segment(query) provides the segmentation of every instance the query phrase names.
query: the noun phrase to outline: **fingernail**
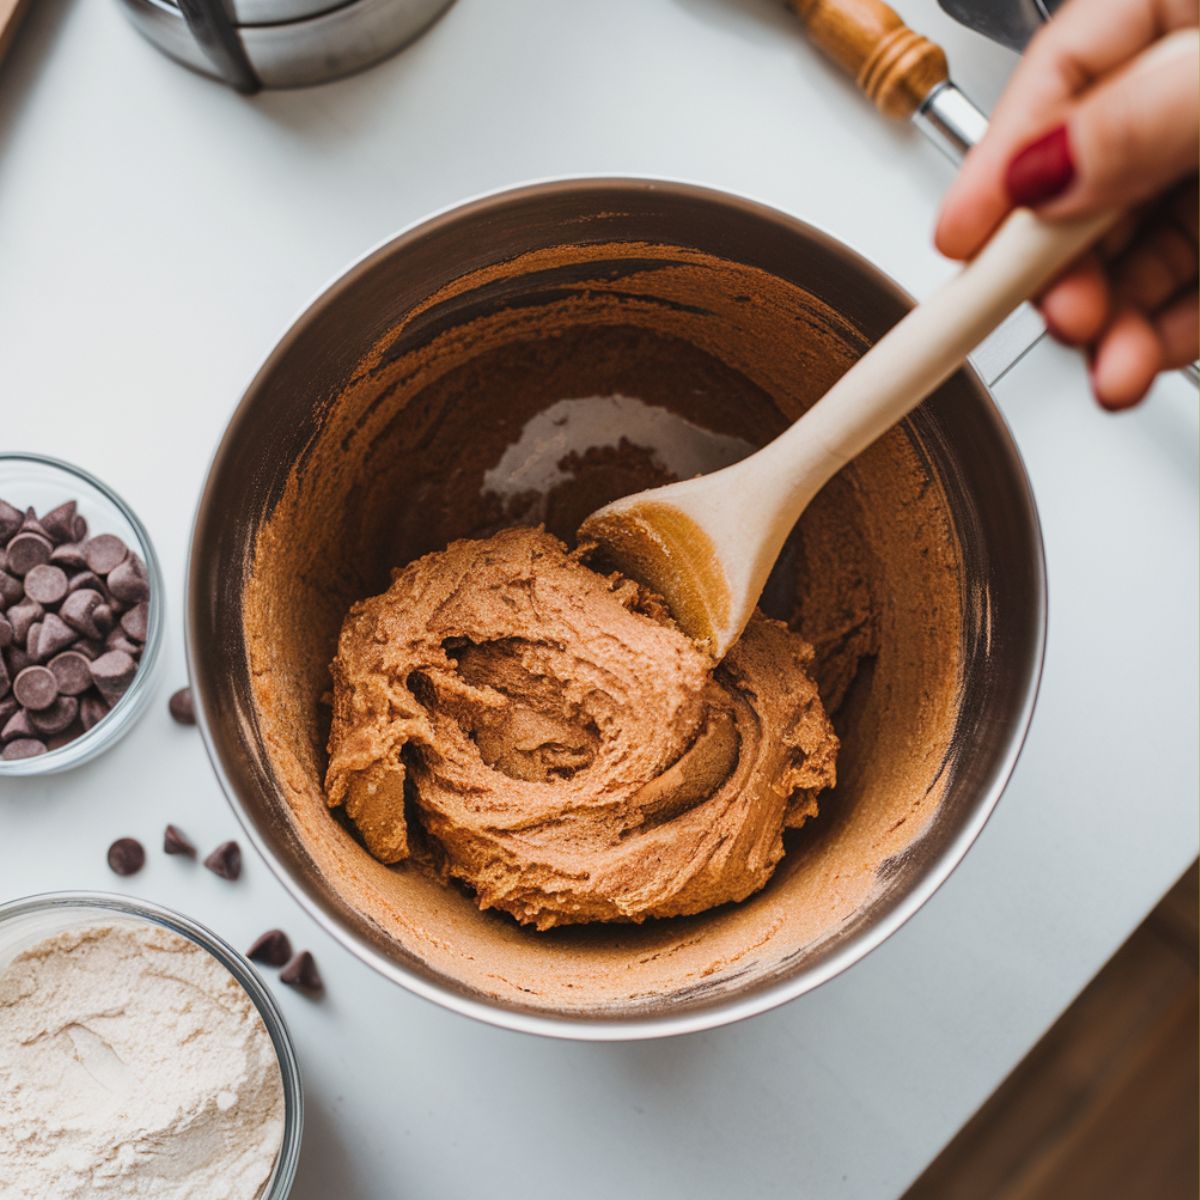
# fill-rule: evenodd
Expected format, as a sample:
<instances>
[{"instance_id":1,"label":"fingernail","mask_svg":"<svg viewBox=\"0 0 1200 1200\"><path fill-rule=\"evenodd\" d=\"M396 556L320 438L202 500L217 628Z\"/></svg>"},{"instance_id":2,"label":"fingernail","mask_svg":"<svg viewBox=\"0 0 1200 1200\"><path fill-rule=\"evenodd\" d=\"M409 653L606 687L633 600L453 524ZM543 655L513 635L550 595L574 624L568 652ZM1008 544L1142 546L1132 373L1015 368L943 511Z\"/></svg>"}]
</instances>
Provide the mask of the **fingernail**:
<instances>
[{"instance_id":1,"label":"fingernail","mask_svg":"<svg viewBox=\"0 0 1200 1200\"><path fill-rule=\"evenodd\" d=\"M1061 124L1023 148L1010 162L1006 173L1005 182L1010 199L1017 205L1035 205L1056 197L1065 191L1075 178L1075 168L1065 124Z\"/></svg>"}]
</instances>

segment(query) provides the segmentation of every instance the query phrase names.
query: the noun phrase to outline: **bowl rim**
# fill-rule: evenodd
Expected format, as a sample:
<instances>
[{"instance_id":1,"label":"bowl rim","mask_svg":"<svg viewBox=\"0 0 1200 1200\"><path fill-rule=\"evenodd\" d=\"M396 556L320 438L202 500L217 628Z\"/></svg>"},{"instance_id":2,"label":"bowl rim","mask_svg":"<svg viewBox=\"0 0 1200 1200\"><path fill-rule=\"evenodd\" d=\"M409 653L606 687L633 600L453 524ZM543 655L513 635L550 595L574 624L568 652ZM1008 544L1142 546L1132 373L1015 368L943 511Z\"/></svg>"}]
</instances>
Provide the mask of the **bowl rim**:
<instances>
[{"instance_id":1,"label":"bowl rim","mask_svg":"<svg viewBox=\"0 0 1200 1200\"><path fill-rule=\"evenodd\" d=\"M68 890L38 893L0 903L0 927L17 918L46 911L80 909L82 923L106 913L139 920L165 928L201 947L229 972L250 999L261 1018L272 1043L280 1071L285 1104L284 1123L276 1162L261 1200L286 1200L297 1173L303 1129L304 1097L302 1080L291 1034L274 996L244 955L208 927L166 906L118 893Z\"/></svg>"},{"instance_id":2,"label":"bowl rim","mask_svg":"<svg viewBox=\"0 0 1200 1200\"><path fill-rule=\"evenodd\" d=\"M85 468L56 457L32 451L0 450L0 467L11 462L28 463L73 477L97 492L114 508L133 530L138 542L137 549L146 564L150 593L147 634L138 668L127 690L101 721L75 739L47 753L30 758L5 761L0 758L0 778L33 778L50 775L82 765L115 746L130 730L145 710L154 693L157 681L156 670L160 656L166 621L166 597L161 565L150 534L135 510L110 486Z\"/></svg>"},{"instance_id":3,"label":"bowl rim","mask_svg":"<svg viewBox=\"0 0 1200 1200\"><path fill-rule=\"evenodd\" d=\"M731 996L699 1009L648 1016L601 1016L586 1014L537 1014L478 999L412 971L364 943L318 903L271 851L245 808L220 759L209 725L196 648L202 589L194 553L198 528L210 501L215 478L249 416L250 399L277 364L304 335L308 321L354 287L381 260L403 251L405 246L449 224L483 218L496 206L598 188L638 195L657 192L727 206L811 240L857 267L881 290L909 310L916 300L884 271L846 243L801 218L763 201L698 182L666 177L582 174L551 177L493 189L444 206L383 238L326 283L298 313L263 360L246 387L213 454L197 504L188 543L185 642L189 675L197 694L197 723L213 770L246 835L292 896L327 932L382 975L424 999L497 1028L567 1040L615 1042L678 1036L712 1029L769 1011L830 981L871 952L907 923L948 879L982 831L1007 786L1027 738L1042 679L1047 633L1048 609L1044 538L1032 486L1016 440L988 385L968 361L961 369L978 387L986 416L1006 450L1030 534L1033 572L1029 599L1034 637L1006 745L967 819L905 896L875 922L856 931L844 946L818 963L765 984L743 996Z\"/></svg>"}]
</instances>

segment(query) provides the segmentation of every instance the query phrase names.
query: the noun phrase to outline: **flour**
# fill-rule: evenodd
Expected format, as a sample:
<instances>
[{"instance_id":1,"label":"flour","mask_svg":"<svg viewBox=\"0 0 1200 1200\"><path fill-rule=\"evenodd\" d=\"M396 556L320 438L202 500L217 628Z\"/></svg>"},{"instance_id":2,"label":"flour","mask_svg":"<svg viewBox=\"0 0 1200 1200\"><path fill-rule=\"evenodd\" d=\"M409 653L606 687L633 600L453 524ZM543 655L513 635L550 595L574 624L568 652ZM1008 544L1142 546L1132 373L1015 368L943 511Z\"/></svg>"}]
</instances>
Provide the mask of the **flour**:
<instances>
[{"instance_id":1,"label":"flour","mask_svg":"<svg viewBox=\"0 0 1200 1200\"><path fill-rule=\"evenodd\" d=\"M269 1035L254 1005L237 981L204 949L169 931L141 923L90 924L54 935L22 952L0 972L0 1200L108 1200L253 1200L261 1194L281 1145L284 1107L281 1075Z\"/></svg>"}]
</instances>

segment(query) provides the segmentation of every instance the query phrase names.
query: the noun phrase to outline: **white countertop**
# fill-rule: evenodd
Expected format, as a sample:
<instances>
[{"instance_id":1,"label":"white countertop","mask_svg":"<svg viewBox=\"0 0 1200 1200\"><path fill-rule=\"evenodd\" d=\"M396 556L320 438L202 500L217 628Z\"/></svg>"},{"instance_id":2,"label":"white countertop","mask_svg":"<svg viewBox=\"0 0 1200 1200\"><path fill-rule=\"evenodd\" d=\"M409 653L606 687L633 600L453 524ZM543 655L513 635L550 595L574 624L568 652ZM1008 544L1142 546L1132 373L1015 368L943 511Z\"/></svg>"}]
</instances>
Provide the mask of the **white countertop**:
<instances>
[{"instance_id":1,"label":"white countertop","mask_svg":"<svg viewBox=\"0 0 1200 1200\"><path fill-rule=\"evenodd\" d=\"M0 900L58 887L123 890L181 908L241 946L274 924L316 953L329 990L317 1005L279 986L307 1082L307 1133L296 1200L456 1197L891 1197L902 1191L1058 1015L1197 853L1197 400L1181 377L1167 379L1138 414L1112 419L1093 409L1077 357L1043 343L1004 379L997 392L1029 465L1044 522L1050 581L1050 638L1042 695L1027 746L1006 797L962 867L906 928L844 976L782 1009L732 1028L654 1044L578 1045L503 1033L442 1011L380 978L323 934L253 856L237 886L155 851L140 876L119 882L103 862L111 838L135 834L156 851L167 820L207 846L238 832L196 735L169 722L165 695L183 682L182 584L190 519L211 452L244 384L292 318L327 280L376 241L431 210L495 187L556 174L625 173L687 178L751 195L825 227L920 295L951 269L930 250L928 230L951 168L909 128L888 126L810 51L778 4L728 0L463 0L415 47L363 76L315 90L245 100L162 59L102 0L39 0L0 75L0 447L44 451L85 465L117 488L145 518L165 564L170 620L160 700L123 745L93 765L44 782L0 785ZM947 46L958 82L988 106L1013 58L947 21L929 0L907 0L903 15Z\"/></svg>"}]
</instances>

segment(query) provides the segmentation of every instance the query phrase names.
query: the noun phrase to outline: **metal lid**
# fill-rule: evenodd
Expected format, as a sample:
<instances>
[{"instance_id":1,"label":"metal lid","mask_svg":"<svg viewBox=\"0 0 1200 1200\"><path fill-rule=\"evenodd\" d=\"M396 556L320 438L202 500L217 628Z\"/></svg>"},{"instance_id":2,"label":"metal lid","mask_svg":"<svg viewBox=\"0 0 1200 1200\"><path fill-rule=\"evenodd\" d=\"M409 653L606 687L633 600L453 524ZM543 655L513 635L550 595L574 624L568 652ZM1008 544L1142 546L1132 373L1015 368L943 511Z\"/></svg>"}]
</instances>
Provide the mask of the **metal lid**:
<instances>
[{"instance_id":1,"label":"metal lid","mask_svg":"<svg viewBox=\"0 0 1200 1200\"><path fill-rule=\"evenodd\" d=\"M316 16L345 6L354 0L223 0L223 5L232 22L237 25L265 25L290 22ZM166 0L173 8L179 8L178 0Z\"/></svg>"}]
</instances>

